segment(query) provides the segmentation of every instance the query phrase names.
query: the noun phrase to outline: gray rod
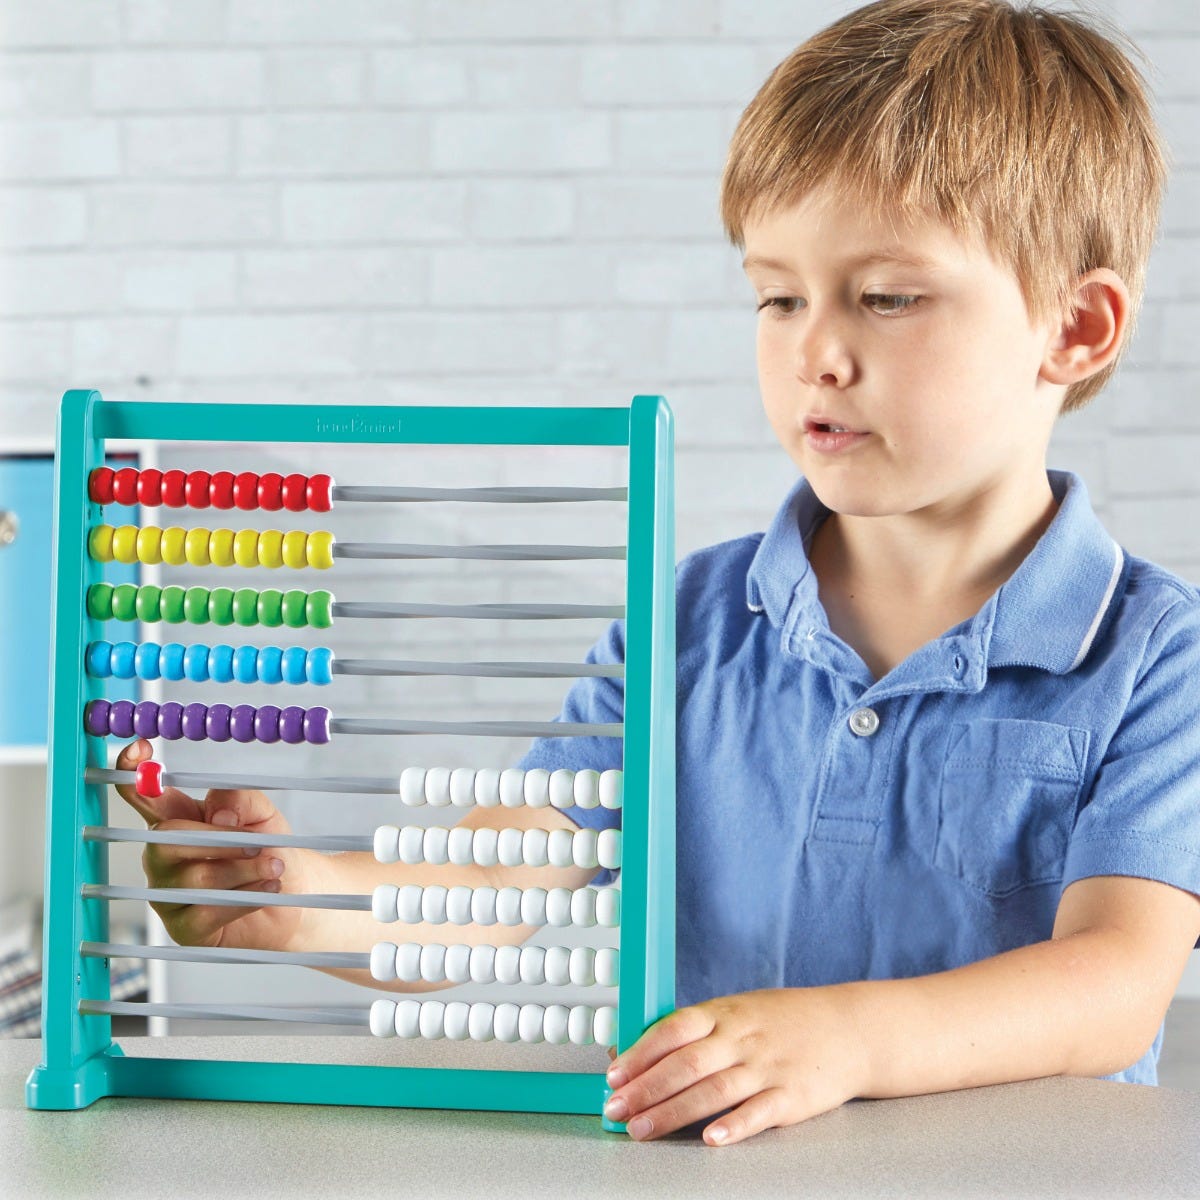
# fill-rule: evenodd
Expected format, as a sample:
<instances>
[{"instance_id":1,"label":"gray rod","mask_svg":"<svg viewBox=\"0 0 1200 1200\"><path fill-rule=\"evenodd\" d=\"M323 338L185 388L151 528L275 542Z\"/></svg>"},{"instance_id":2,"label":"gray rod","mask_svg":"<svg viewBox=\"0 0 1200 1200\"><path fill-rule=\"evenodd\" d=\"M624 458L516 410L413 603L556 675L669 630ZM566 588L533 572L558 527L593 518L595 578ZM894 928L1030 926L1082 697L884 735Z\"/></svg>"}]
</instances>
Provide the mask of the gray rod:
<instances>
[{"instance_id":1,"label":"gray rod","mask_svg":"<svg viewBox=\"0 0 1200 1200\"><path fill-rule=\"evenodd\" d=\"M332 546L332 555L334 559L375 560L425 559L457 559L511 561L625 560L626 546L548 545L451 545L349 542Z\"/></svg>"},{"instance_id":2,"label":"gray rod","mask_svg":"<svg viewBox=\"0 0 1200 1200\"><path fill-rule=\"evenodd\" d=\"M387 618L447 617L475 619L515 619L520 620L590 618L594 617L621 618L625 615L624 605L556 604L497 604L463 605L388 603L365 602L334 602L331 607L333 617L360 618Z\"/></svg>"},{"instance_id":3,"label":"gray rod","mask_svg":"<svg viewBox=\"0 0 1200 1200\"><path fill-rule=\"evenodd\" d=\"M332 674L383 676L453 676L525 678L580 677L624 677L624 664L611 664L516 662L446 662L411 660L343 659L333 658Z\"/></svg>"},{"instance_id":4,"label":"gray rod","mask_svg":"<svg viewBox=\"0 0 1200 1200\"><path fill-rule=\"evenodd\" d=\"M447 501L496 503L541 503L595 501L625 501L628 497L628 489L624 487L597 488L577 487L502 487L456 488L361 486L333 486L331 493L333 501L358 502L414 502Z\"/></svg>"},{"instance_id":5,"label":"gray rod","mask_svg":"<svg viewBox=\"0 0 1200 1200\"><path fill-rule=\"evenodd\" d=\"M148 829L84 826L83 837L86 841L105 842L127 842L210 847L298 848L325 851L374 851L373 838L362 835L278 835L227 832L187 831L180 830L169 832Z\"/></svg>"},{"instance_id":6,"label":"gray rod","mask_svg":"<svg viewBox=\"0 0 1200 1200\"><path fill-rule=\"evenodd\" d=\"M277 790L394 795L399 795L399 778L360 777L227 776L200 772L163 772L162 781L165 785L183 789L196 788L230 790L253 789L266 791ZM93 767L86 767L84 773L85 782L93 784L134 784L136 780L135 772Z\"/></svg>"},{"instance_id":7,"label":"gray rod","mask_svg":"<svg viewBox=\"0 0 1200 1200\"><path fill-rule=\"evenodd\" d=\"M349 952L297 952L211 947L196 947L169 945L151 946L136 944L86 942L81 943L81 953L84 957L103 958L126 958L233 964L297 965L319 969L370 969L370 954Z\"/></svg>"},{"instance_id":8,"label":"gray rod","mask_svg":"<svg viewBox=\"0 0 1200 1200\"><path fill-rule=\"evenodd\" d=\"M332 1024L369 1027L369 1009L345 1007L327 1008L254 1005L220 1005L180 1004L81 999L78 1012L85 1015L117 1015L173 1017L183 1019L222 1020L265 1020L321 1024Z\"/></svg>"},{"instance_id":9,"label":"gray rod","mask_svg":"<svg viewBox=\"0 0 1200 1200\"><path fill-rule=\"evenodd\" d=\"M435 722L388 720L369 718L332 718L329 723L330 733L353 735L388 735L451 734L504 737L571 737L578 736L623 737L622 723L602 724L550 722Z\"/></svg>"},{"instance_id":10,"label":"gray rod","mask_svg":"<svg viewBox=\"0 0 1200 1200\"><path fill-rule=\"evenodd\" d=\"M83 884L81 893L84 899L134 900L175 904L203 904L237 907L251 907L270 906L369 911L372 909L372 896L363 894L296 894L214 889L138 888L113 885Z\"/></svg>"}]
</instances>

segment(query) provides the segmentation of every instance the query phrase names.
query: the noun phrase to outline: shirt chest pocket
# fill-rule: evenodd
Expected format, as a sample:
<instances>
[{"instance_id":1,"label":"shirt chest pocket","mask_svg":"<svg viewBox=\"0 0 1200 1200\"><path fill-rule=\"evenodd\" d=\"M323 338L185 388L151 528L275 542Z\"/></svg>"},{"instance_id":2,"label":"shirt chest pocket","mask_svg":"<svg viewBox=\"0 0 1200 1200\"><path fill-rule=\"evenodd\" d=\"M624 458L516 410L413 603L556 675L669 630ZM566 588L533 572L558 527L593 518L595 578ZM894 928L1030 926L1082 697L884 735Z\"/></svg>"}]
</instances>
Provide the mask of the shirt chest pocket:
<instances>
[{"instance_id":1,"label":"shirt chest pocket","mask_svg":"<svg viewBox=\"0 0 1200 1200\"><path fill-rule=\"evenodd\" d=\"M1087 730L1045 722L1009 719L982 719L952 725L941 773L938 826L934 851L934 866L987 895L1000 898L1027 887L1060 881L1086 762Z\"/></svg>"}]
</instances>

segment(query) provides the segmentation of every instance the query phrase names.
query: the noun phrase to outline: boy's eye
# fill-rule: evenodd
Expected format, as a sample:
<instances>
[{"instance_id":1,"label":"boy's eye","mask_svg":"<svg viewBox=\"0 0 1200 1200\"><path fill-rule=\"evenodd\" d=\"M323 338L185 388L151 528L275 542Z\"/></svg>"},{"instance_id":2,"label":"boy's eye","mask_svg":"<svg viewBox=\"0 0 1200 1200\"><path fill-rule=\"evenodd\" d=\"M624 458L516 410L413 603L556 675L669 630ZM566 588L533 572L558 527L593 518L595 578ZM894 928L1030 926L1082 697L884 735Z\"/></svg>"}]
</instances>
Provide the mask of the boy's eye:
<instances>
[{"instance_id":1,"label":"boy's eye","mask_svg":"<svg viewBox=\"0 0 1200 1200\"><path fill-rule=\"evenodd\" d=\"M886 314L904 312L918 305L922 297L902 294L868 294L863 297L865 303L877 311L881 310ZM757 306L759 312L772 308L781 315L792 315L803 302L798 297L768 297Z\"/></svg>"},{"instance_id":2,"label":"boy's eye","mask_svg":"<svg viewBox=\"0 0 1200 1200\"><path fill-rule=\"evenodd\" d=\"M870 294L863 297L864 301L873 308L882 304L885 312L893 313L905 311L914 307L919 303L921 297L909 295L875 294Z\"/></svg>"},{"instance_id":3,"label":"boy's eye","mask_svg":"<svg viewBox=\"0 0 1200 1200\"><path fill-rule=\"evenodd\" d=\"M759 312L772 308L785 315L789 315L796 311L796 307L801 303L797 297L771 297L761 302L758 306Z\"/></svg>"}]
</instances>

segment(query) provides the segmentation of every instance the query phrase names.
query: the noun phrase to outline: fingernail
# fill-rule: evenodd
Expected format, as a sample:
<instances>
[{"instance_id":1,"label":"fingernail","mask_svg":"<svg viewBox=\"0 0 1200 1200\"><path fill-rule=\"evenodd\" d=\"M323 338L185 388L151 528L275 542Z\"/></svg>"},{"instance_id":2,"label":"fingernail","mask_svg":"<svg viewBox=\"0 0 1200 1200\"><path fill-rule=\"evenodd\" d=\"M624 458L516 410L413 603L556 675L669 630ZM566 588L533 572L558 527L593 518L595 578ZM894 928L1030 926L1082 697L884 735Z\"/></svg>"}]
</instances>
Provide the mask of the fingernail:
<instances>
[{"instance_id":1,"label":"fingernail","mask_svg":"<svg viewBox=\"0 0 1200 1200\"><path fill-rule=\"evenodd\" d=\"M222 810L213 815L210 820L212 824L227 827L232 827L238 825L238 819L236 813L230 810Z\"/></svg>"},{"instance_id":2,"label":"fingernail","mask_svg":"<svg viewBox=\"0 0 1200 1200\"><path fill-rule=\"evenodd\" d=\"M621 1087L628 1082L628 1076L626 1072L623 1068L616 1066L610 1067L606 1075L606 1079L609 1086L614 1089Z\"/></svg>"},{"instance_id":3,"label":"fingernail","mask_svg":"<svg viewBox=\"0 0 1200 1200\"><path fill-rule=\"evenodd\" d=\"M281 886L279 882L275 880L267 881L263 886L263 890L274 893L279 893Z\"/></svg>"},{"instance_id":4,"label":"fingernail","mask_svg":"<svg viewBox=\"0 0 1200 1200\"><path fill-rule=\"evenodd\" d=\"M648 1117L639 1116L628 1124L627 1130L631 1137L636 1140L640 1140L649 1136L653 1130L653 1126L651 1121Z\"/></svg>"},{"instance_id":5,"label":"fingernail","mask_svg":"<svg viewBox=\"0 0 1200 1200\"><path fill-rule=\"evenodd\" d=\"M271 876L278 877L282 875L284 868L282 860L275 858L269 859L268 868L267 868Z\"/></svg>"},{"instance_id":6,"label":"fingernail","mask_svg":"<svg viewBox=\"0 0 1200 1200\"><path fill-rule=\"evenodd\" d=\"M727 1128L720 1126L714 1126L707 1131L707 1135L710 1142L718 1145L724 1142L729 1135Z\"/></svg>"},{"instance_id":7,"label":"fingernail","mask_svg":"<svg viewBox=\"0 0 1200 1200\"><path fill-rule=\"evenodd\" d=\"M248 846L243 848L243 852L244 856L250 858L255 857L261 854L261 848L259 847Z\"/></svg>"},{"instance_id":8,"label":"fingernail","mask_svg":"<svg viewBox=\"0 0 1200 1200\"><path fill-rule=\"evenodd\" d=\"M605 1106L604 1113L610 1120L619 1122L624 1120L628 1117L629 1110L627 1102L623 1098L617 1097L612 1097Z\"/></svg>"}]
</instances>

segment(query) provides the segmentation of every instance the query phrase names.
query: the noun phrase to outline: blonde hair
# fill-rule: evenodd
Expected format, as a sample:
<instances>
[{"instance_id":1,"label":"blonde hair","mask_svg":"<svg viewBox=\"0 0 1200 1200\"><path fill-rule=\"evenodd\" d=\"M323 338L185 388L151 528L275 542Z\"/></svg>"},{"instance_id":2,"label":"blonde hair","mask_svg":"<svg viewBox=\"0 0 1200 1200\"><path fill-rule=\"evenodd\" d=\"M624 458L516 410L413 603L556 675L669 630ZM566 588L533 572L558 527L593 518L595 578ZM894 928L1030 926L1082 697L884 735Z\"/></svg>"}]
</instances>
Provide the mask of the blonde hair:
<instances>
[{"instance_id":1,"label":"blonde hair","mask_svg":"<svg viewBox=\"0 0 1200 1200\"><path fill-rule=\"evenodd\" d=\"M1068 388L1061 411L1078 409L1105 387L1133 335L1167 175L1167 152L1151 112L1144 80L1118 42L1140 57L1140 51L1114 27L1100 31L1100 18L993 0L880 0L852 12L802 44L777 66L743 114L734 134L721 184L721 218L731 241L742 249L746 222L798 201L825 184L875 213L938 218L962 238L980 237L996 259L1012 268L1034 323L1073 316L1075 282L1086 271L1107 266L1123 278L1131 297L1131 317L1118 357L1102 371Z\"/></svg>"}]
</instances>

